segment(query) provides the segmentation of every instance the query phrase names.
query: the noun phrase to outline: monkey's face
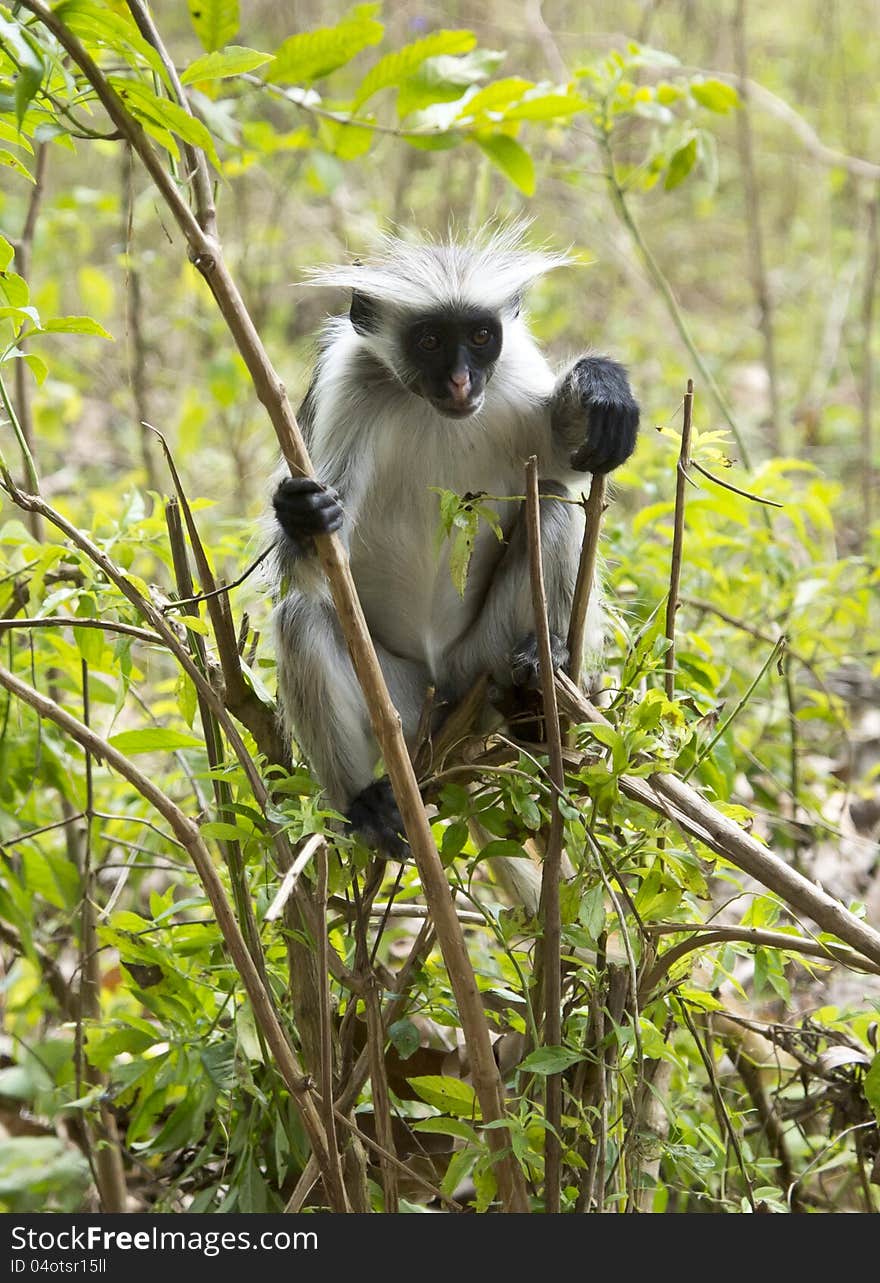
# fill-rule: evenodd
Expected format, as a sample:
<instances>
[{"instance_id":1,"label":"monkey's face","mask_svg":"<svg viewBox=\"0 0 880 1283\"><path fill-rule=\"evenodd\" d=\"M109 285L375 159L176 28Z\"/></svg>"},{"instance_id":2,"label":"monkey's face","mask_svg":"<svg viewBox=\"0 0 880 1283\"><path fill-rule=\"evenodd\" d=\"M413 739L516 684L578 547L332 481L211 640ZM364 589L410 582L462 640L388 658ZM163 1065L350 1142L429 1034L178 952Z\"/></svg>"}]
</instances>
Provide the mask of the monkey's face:
<instances>
[{"instance_id":1,"label":"monkey's face","mask_svg":"<svg viewBox=\"0 0 880 1283\"><path fill-rule=\"evenodd\" d=\"M407 383L410 389L430 402L439 413L452 418L466 418L480 409L484 399L486 386L502 348L502 325L496 314L476 309L464 311L447 310L421 316L407 327L403 334L404 359L412 373Z\"/></svg>"}]
</instances>

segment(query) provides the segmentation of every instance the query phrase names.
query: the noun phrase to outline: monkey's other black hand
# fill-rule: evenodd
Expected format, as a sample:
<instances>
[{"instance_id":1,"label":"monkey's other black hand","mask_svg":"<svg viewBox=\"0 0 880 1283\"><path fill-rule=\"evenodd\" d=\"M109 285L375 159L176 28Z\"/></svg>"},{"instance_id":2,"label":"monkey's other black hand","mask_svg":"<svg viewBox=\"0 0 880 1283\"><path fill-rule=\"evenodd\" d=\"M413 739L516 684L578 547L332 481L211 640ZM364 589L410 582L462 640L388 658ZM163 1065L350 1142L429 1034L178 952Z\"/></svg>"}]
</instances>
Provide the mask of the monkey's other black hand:
<instances>
[{"instance_id":1,"label":"monkey's other black hand","mask_svg":"<svg viewBox=\"0 0 880 1283\"><path fill-rule=\"evenodd\" d=\"M510 674L513 685L533 690L539 690L541 686L540 659L539 648L536 636L531 634L518 644L511 655ZM568 648L562 638L551 632L550 637L551 652L554 672L565 666L569 658Z\"/></svg>"},{"instance_id":2,"label":"monkey's other black hand","mask_svg":"<svg viewBox=\"0 0 880 1283\"><path fill-rule=\"evenodd\" d=\"M343 523L343 513L337 492L312 478L291 476L283 479L276 490L272 500L276 517L282 530L296 550L303 551L308 548L313 536L329 534L339 529Z\"/></svg>"},{"instance_id":3,"label":"monkey's other black hand","mask_svg":"<svg viewBox=\"0 0 880 1283\"><path fill-rule=\"evenodd\" d=\"M607 474L627 460L635 446L639 421L639 406L633 396L625 371L620 364L604 357L584 357L577 361L565 377L554 398L552 410L552 430L572 445L571 465L575 470ZM587 430L585 438L581 435L585 426Z\"/></svg>"},{"instance_id":4,"label":"monkey's other black hand","mask_svg":"<svg viewBox=\"0 0 880 1283\"><path fill-rule=\"evenodd\" d=\"M388 778L385 777L372 783L359 793L346 812L346 818L370 846L376 849L383 856L400 862L405 861L409 853L409 846L403 834L404 826Z\"/></svg>"}]
</instances>

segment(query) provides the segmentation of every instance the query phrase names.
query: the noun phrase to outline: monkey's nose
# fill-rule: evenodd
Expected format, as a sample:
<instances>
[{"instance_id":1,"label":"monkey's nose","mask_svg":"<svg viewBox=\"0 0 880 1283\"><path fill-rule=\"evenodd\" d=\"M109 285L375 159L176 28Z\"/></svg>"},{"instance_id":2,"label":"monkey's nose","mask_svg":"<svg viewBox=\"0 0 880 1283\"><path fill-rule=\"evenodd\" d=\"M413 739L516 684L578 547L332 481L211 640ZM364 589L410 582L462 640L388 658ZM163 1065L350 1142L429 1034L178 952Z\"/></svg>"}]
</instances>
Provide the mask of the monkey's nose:
<instances>
[{"instance_id":1,"label":"monkey's nose","mask_svg":"<svg viewBox=\"0 0 880 1283\"><path fill-rule=\"evenodd\" d=\"M450 374L449 380L453 403L457 405L463 405L467 403L471 389L471 380L469 371L455 371Z\"/></svg>"}]
</instances>

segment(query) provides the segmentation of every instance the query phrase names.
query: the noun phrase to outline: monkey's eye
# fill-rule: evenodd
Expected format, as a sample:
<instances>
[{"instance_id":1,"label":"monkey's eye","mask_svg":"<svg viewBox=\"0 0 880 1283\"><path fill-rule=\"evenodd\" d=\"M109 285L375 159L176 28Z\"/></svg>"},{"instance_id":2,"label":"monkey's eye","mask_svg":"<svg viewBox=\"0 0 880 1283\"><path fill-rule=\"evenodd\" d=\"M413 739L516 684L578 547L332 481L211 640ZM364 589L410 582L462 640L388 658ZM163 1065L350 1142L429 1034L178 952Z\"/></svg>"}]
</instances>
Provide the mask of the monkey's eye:
<instances>
[{"instance_id":1,"label":"monkey's eye","mask_svg":"<svg viewBox=\"0 0 880 1283\"><path fill-rule=\"evenodd\" d=\"M420 337L418 341L418 345L422 350L430 352L436 351L440 346L440 339L435 333L427 332Z\"/></svg>"},{"instance_id":2,"label":"monkey's eye","mask_svg":"<svg viewBox=\"0 0 880 1283\"><path fill-rule=\"evenodd\" d=\"M487 345L491 338L491 334L488 328L482 327L473 332L471 336L471 342L474 346L481 347Z\"/></svg>"}]
</instances>

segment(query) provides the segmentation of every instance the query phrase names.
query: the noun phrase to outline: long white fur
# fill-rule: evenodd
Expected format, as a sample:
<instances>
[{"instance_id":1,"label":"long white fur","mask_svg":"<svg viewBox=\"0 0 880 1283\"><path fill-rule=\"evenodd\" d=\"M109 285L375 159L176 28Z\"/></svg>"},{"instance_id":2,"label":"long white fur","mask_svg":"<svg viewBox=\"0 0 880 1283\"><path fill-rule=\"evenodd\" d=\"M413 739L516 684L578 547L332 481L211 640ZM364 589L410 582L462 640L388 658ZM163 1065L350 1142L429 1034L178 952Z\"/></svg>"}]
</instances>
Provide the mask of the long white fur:
<instances>
[{"instance_id":1,"label":"long white fur","mask_svg":"<svg viewBox=\"0 0 880 1283\"><path fill-rule=\"evenodd\" d=\"M427 684L458 695L483 671L503 671L513 648L534 631L525 540L517 501L493 503L509 541L504 548L487 528L476 539L464 599L459 598L449 574L448 545L437 551L438 502L431 487L504 496L522 495L526 460L534 453L549 491L571 484L576 493L589 487L590 476L570 470L572 442L553 439L549 407L557 380L519 313L518 295L539 274L568 261L567 256L525 249L521 224L470 243L384 240L376 258L367 264L320 270L313 280L362 292L378 303L384 321L375 333L357 334L347 316L329 321L310 393L309 447L318 477L339 491L346 519L343 531L359 596L407 736L414 735ZM372 779L378 755L363 701L314 557L289 560L278 568L287 590L276 611L280 700L294 733L334 805L343 809ZM401 322L449 304L497 310L503 321L503 345L480 410L464 420L446 418L404 385L408 370L397 336ZM542 502L543 555L552 630L565 636L583 527L583 513L577 505ZM586 650L595 659L602 649L603 615L598 592L592 595Z\"/></svg>"},{"instance_id":2,"label":"long white fur","mask_svg":"<svg viewBox=\"0 0 880 1283\"><path fill-rule=\"evenodd\" d=\"M428 305L479 305L492 310L502 310L541 276L572 261L569 254L528 248L526 241L529 223L521 219L496 229L489 224L466 241L424 239L413 243L391 235L382 236L369 262L316 268L308 275L312 283L360 292L398 312L423 309Z\"/></svg>"}]
</instances>

